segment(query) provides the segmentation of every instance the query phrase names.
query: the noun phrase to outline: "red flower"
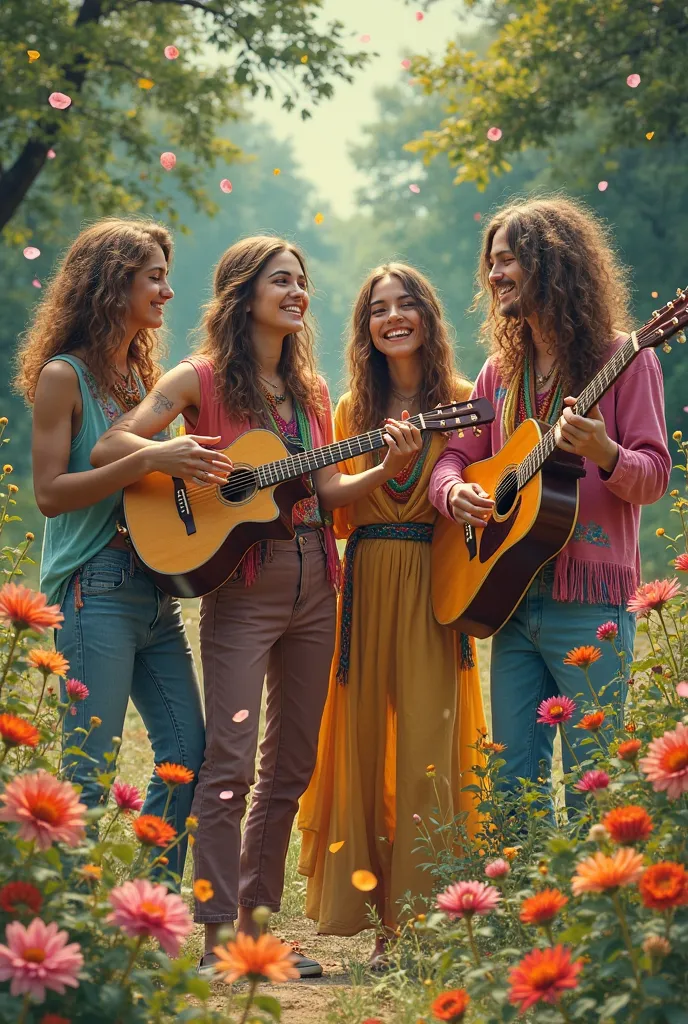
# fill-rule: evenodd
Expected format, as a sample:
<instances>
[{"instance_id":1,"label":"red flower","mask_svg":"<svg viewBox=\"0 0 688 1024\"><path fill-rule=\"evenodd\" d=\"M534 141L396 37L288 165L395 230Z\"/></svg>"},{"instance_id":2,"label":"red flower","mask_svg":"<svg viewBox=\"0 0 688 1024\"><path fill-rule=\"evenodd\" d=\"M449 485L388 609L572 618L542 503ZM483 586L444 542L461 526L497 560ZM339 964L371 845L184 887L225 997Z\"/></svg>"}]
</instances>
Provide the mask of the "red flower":
<instances>
[{"instance_id":1,"label":"red flower","mask_svg":"<svg viewBox=\"0 0 688 1024\"><path fill-rule=\"evenodd\" d=\"M79 702L88 698L90 692L87 686L77 679L68 679L65 683L65 688L67 696L70 702Z\"/></svg>"},{"instance_id":2,"label":"red flower","mask_svg":"<svg viewBox=\"0 0 688 1024\"><path fill-rule=\"evenodd\" d=\"M582 719L576 726L576 728L582 729L593 732L598 732L605 720L605 715L603 711L598 711L585 715Z\"/></svg>"},{"instance_id":3,"label":"red flower","mask_svg":"<svg viewBox=\"0 0 688 1024\"><path fill-rule=\"evenodd\" d=\"M140 842L144 845L166 847L173 841L177 834L174 828L158 816L148 814L141 816L133 822L133 829Z\"/></svg>"},{"instance_id":4,"label":"red flower","mask_svg":"<svg viewBox=\"0 0 688 1024\"><path fill-rule=\"evenodd\" d=\"M0 738L7 747L27 746L33 748L37 747L40 737L39 730L31 723L21 717L8 713L0 715Z\"/></svg>"},{"instance_id":5,"label":"red flower","mask_svg":"<svg viewBox=\"0 0 688 1024\"><path fill-rule=\"evenodd\" d=\"M47 628L61 628L64 617L60 611L59 605L47 605L47 599L44 594L35 592L24 586L11 583L6 583L0 590L0 620L11 624L17 630L31 629L40 632Z\"/></svg>"},{"instance_id":6,"label":"red flower","mask_svg":"<svg viewBox=\"0 0 688 1024\"><path fill-rule=\"evenodd\" d=\"M644 873L639 882L639 889L644 905L652 909L663 911L682 905L688 904L688 873L682 865L672 862L660 862L649 867Z\"/></svg>"},{"instance_id":7,"label":"red flower","mask_svg":"<svg viewBox=\"0 0 688 1024\"><path fill-rule=\"evenodd\" d=\"M577 988L579 975L583 965L582 959L571 963L571 952L567 947L558 946L532 950L509 974L510 987L509 1001L518 1005L522 1013L540 1001L552 1004L558 1002L564 990Z\"/></svg>"},{"instance_id":8,"label":"red flower","mask_svg":"<svg viewBox=\"0 0 688 1024\"><path fill-rule=\"evenodd\" d=\"M162 781L170 785L182 785L192 782L194 778L194 774L192 770L184 766L168 762L164 762L156 766L155 773Z\"/></svg>"},{"instance_id":9,"label":"red flower","mask_svg":"<svg viewBox=\"0 0 688 1024\"><path fill-rule=\"evenodd\" d=\"M601 641L614 641L618 635L618 625L612 621L608 621L599 626L596 632L597 639Z\"/></svg>"},{"instance_id":10,"label":"red flower","mask_svg":"<svg viewBox=\"0 0 688 1024\"><path fill-rule=\"evenodd\" d=\"M635 761L642 746L641 740L630 739L620 744L617 750L617 755L620 759L631 762Z\"/></svg>"},{"instance_id":11,"label":"red flower","mask_svg":"<svg viewBox=\"0 0 688 1024\"><path fill-rule=\"evenodd\" d=\"M451 1024L462 1021L470 1003L470 997L465 989L455 989L441 994L434 1000L431 1006L431 1011L436 1019L443 1021L451 1022Z\"/></svg>"},{"instance_id":12,"label":"red flower","mask_svg":"<svg viewBox=\"0 0 688 1024\"><path fill-rule=\"evenodd\" d=\"M569 698L564 696L556 696L543 700L540 704L537 710L538 715L537 722L543 724L554 726L567 721L571 718L576 708L575 702Z\"/></svg>"},{"instance_id":13,"label":"red flower","mask_svg":"<svg viewBox=\"0 0 688 1024\"><path fill-rule=\"evenodd\" d=\"M610 779L607 773L602 770L595 770L594 769L586 772L574 786L575 789L581 792L594 792L608 787Z\"/></svg>"},{"instance_id":14,"label":"red flower","mask_svg":"<svg viewBox=\"0 0 688 1024\"><path fill-rule=\"evenodd\" d=\"M31 884L23 881L8 882L0 888L0 906L6 913L15 915L19 913L22 906L28 909L35 915L39 913L42 903L42 896L39 890Z\"/></svg>"},{"instance_id":15,"label":"red flower","mask_svg":"<svg viewBox=\"0 0 688 1024\"><path fill-rule=\"evenodd\" d=\"M140 811L143 806L144 801L135 785L124 782L118 779L113 784L111 791L112 796L119 809L123 812Z\"/></svg>"},{"instance_id":16,"label":"red flower","mask_svg":"<svg viewBox=\"0 0 688 1024\"><path fill-rule=\"evenodd\" d=\"M566 665L570 665L584 669L588 668L602 657L602 653L600 649L592 645L586 645L574 648L568 652L563 662Z\"/></svg>"},{"instance_id":17,"label":"red flower","mask_svg":"<svg viewBox=\"0 0 688 1024\"><path fill-rule=\"evenodd\" d=\"M568 902L568 898L556 889L547 888L524 900L521 906L520 919L527 924L541 925L550 922Z\"/></svg>"},{"instance_id":18,"label":"red flower","mask_svg":"<svg viewBox=\"0 0 688 1024\"><path fill-rule=\"evenodd\" d=\"M603 819L602 823L614 842L627 845L638 841L647 839L653 830L653 820L643 807L636 805L628 805L609 811Z\"/></svg>"}]
</instances>

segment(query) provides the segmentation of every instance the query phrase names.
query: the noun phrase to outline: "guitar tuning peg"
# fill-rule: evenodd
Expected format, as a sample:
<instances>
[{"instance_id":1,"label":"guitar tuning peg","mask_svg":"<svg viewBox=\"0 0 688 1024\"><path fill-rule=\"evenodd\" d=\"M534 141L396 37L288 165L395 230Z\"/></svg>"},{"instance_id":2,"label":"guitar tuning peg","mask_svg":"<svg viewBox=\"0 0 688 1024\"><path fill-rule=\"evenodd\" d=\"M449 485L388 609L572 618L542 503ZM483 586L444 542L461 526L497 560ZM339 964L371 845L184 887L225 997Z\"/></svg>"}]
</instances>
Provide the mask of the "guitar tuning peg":
<instances>
[{"instance_id":1,"label":"guitar tuning peg","mask_svg":"<svg viewBox=\"0 0 688 1024\"><path fill-rule=\"evenodd\" d=\"M686 337L685 332L681 329L676 336L676 342L679 344L686 344Z\"/></svg>"},{"instance_id":2,"label":"guitar tuning peg","mask_svg":"<svg viewBox=\"0 0 688 1024\"><path fill-rule=\"evenodd\" d=\"M670 353L671 351L671 346L667 343L669 342L664 342L662 346L662 350L666 353Z\"/></svg>"}]
</instances>

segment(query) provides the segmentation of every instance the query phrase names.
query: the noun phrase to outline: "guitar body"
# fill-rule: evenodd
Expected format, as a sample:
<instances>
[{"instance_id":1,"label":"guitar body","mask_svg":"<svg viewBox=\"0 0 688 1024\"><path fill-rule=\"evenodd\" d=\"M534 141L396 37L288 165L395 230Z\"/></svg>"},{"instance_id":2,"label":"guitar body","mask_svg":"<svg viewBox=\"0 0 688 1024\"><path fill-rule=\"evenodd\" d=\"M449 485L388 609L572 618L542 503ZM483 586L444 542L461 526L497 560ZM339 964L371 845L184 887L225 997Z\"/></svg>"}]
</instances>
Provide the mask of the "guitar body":
<instances>
[{"instance_id":1,"label":"guitar body","mask_svg":"<svg viewBox=\"0 0 688 1024\"><path fill-rule=\"evenodd\" d=\"M432 552L432 593L434 614L439 622L479 638L491 637L509 620L539 569L563 548L573 532L578 512L578 480L584 473L582 460L558 449L520 490L516 486L515 471L550 427L529 419L519 426L497 455L468 467L463 474L465 482L476 482L494 499L500 486L506 493L496 504L491 517L484 528L474 528L440 516L435 524Z\"/></svg>"},{"instance_id":2,"label":"guitar body","mask_svg":"<svg viewBox=\"0 0 688 1024\"><path fill-rule=\"evenodd\" d=\"M232 575L248 550L259 541L293 538L292 511L294 503L310 494L300 478L261 489L256 488L232 501L223 497L219 487L201 487L188 482L184 487L190 513L183 518L179 512L174 478L158 472L147 475L124 491L124 510L126 523L133 546L151 576L163 592L180 597L197 597L208 593L220 586ZM289 453L279 436L269 430L257 429L244 433L224 450L236 468L253 468L266 462L285 458Z\"/></svg>"}]
</instances>

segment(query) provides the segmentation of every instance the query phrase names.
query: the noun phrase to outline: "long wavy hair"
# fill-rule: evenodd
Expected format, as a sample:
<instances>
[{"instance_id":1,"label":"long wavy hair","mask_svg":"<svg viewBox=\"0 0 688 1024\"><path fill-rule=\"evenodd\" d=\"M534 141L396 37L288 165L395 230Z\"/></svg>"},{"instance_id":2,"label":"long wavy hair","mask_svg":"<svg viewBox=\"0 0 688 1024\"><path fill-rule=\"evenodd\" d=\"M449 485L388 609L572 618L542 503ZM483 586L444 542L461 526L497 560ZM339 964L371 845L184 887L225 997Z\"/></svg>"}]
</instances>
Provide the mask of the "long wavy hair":
<instances>
[{"instance_id":1,"label":"long wavy hair","mask_svg":"<svg viewBox=\"0 0 688 1024\"><path fill-rule=\"evenodd\" d=\"M31 403L34 399L38 378L47 361L54 356L80 349L86 363L103 390L107 391L114 381L113 365L116 354L124 339L129 290L135 273L145 265L157 244L162 250L169 266L174 246L169 232L163 225L147 220L107 218L94 223L79 234L62 259L37 308L32 323L22 337L18 354L15 387ZM151 389L163 371L159 361L163 354L162 331L146 328L138 331L130 345L128 358L147 390Z\"/></svg>"},{"instance_id":2,"label":"long wavy hair","mask_svg":"<svg viewBox=\"0 0 688 1024\"><path fill-rule=\"evenodd\" d=\"M566 394L577 394L603 362L611 342L630 323L628 274L615 253L608 228L579 200L556 196L509 202L496 212L484 229L474 308L484 307L486 315L480 332L499 362L501 374L507 383L521 369L527 347L532 344L531 331L525 317L536 312L543 337L551 339L553 352ZM495 234L504 226L509 247L524 272L518 316L502 316L496 293L489 281L490 253Z\"/></svg>"},{"instance_id":3,"label":"long wavy hair","mask_svg":"<svg viewBox=\"0 0 688 1024\"><path fill-rule=\"evenodd\" d=\"M422 380L419 398L423 411L456 399L456 388L463 379L456 367L450 329L440 299L428 279L414 267L400 262L389 262L372 270L361 287L353 309L346 352L346 357L351 395L351 413L355 432L365 432L379 426L386 416L391 394L391 381L386 357L376 349L372 341L369 327L371 299L374 287L384 278L392 275L398 278L407 292L417 302L425 339L420 350L422 363Z\"/></svg>"},{"instance_id":4,"label":"long wavy hair","mask_svg":"<svg viewBox=\"0 0 688 1024\"><path fill-rule=\"evenodd\" d=\"M251 337L250 316L247 307L253 295L256 279L269 260L278 253L288 251L296 257L310 286L304 254L292 243L274 236L251 236L237 242L225 251L215 268L213 296L204 308L204 314L199 330L201 336L197 352L211 361L215 371L220 399L229 415L235 417L252 417L262 421L265 415L265 404L258 382L259 367ZM322 396L315 364L315 333L312 317L307 310L302 331L288 334L284 339L278 371L295 400L319 414L323 413Z\"/></svg>"}]
</instances>

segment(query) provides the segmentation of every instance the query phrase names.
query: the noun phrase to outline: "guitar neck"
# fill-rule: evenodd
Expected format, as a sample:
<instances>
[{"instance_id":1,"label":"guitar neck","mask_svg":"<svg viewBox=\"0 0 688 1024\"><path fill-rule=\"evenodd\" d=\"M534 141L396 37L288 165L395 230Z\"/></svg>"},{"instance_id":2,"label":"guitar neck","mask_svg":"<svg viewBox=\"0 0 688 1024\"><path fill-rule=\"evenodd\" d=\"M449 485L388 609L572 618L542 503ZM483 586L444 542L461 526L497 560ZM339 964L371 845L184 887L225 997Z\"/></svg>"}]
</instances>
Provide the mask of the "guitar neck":
<instances>
[{"instance_id":1,"label":"guitar neck","mask_svg":"<svg viewBox=\"0 0 688 1024\"><path fill-rule=\"evenodd\" d=\"M255 471L259 488L264 488L299 477L306 473L367 453L385 446L384 429L379 428L360 435L258 466ZM422 414L411 416L408 422L423 430L425 425Z\"/></svg>"},{"instance_id":2,"label":"guitar neck","mask_svg":"<svg viewBox=\"0 0 688 1024\"><path fill-rule=\"evenodd\" d=\"M582 391L572 409L578 415L585 416L590 410L609 389L638 353L634 333L622 344ZM523 487L541 468L545 461L556 449L557 439L554 429L550 429L541 439L519 466L518 471L518 487Z\"/></svg>"}]
</instances>

